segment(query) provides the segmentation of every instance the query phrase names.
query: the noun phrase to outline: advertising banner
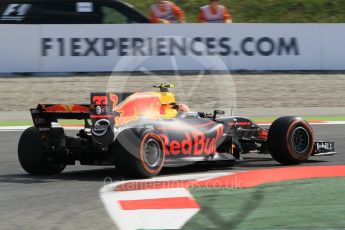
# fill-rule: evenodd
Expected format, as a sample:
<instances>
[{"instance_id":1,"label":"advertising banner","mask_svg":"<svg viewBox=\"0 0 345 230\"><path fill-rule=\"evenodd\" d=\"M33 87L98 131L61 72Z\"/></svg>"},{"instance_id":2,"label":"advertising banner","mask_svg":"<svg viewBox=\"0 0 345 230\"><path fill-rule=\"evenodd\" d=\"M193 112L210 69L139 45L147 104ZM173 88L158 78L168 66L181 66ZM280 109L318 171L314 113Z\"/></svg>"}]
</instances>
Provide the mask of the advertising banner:
<instances>
[{"instance_id":1,"label":"advertising banner","mask_svg":"<svg viewBox=\"0 0 345 230\"><path fill-rule=\"evenodd\" d=\"M192 70L305 70L345 70L345 24L177 24L167 25L129 24L127 25L0 25L2 33L0 37L0 72L96 72L123 71Z\"/></svg>"}]
</instances>

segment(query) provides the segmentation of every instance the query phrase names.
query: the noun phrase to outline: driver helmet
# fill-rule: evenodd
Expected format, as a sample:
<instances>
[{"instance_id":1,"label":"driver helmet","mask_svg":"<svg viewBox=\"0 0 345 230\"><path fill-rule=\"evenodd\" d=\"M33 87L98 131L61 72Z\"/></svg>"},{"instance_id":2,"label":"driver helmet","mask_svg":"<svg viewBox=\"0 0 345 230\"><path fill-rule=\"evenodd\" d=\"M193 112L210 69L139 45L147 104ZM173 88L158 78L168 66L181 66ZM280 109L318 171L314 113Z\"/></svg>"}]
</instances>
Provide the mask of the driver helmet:
<instances>
[{"instance_id":1,"label":"driver helmet","mask_svg":"<svg viewBox=\"0 0 345 230\"><path fill-rule=\"evenodd\" d=\"M189 107L185 104L178 104L177 107L177 111L180 112L189 112L190 111Z\"/></svg>"}]
</instances>

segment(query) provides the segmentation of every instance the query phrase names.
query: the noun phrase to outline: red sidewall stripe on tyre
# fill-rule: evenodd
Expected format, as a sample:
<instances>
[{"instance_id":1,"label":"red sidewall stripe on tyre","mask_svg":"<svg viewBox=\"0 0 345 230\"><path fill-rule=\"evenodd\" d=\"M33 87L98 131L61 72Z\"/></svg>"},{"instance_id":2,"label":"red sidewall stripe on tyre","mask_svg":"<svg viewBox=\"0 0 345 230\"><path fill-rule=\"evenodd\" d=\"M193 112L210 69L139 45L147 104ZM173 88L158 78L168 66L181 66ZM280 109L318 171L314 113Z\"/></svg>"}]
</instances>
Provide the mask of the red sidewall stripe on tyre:
<instances>
[{"instance_id":1,"label":"red sidewall stripe on tyre","mask_svg":"<svg viewBox=\"0 0 345 230\"><path fill-rule=\"evenodd\" d=\"M289 125L288 130L286 134L285 140L287 145L288 150L288 154L295 160L305 160L309 158L312 153L313 149L313 146L310 144L310 146L308 146L309 150L308 154L304 157L300 159L294 153L294 151L289 143L289 141L291 133L291 129L300 123L300 125L308 131L308 136L309 134L311 139L310 143L314 143L313 142L314 138L313 132L311 128L305 121L301 120L295 120Z\"/></svg>"},{"instance_id":2,"label":"red sidewall stripe on tyre","mask_svg":"<svg viewBox=\"0 0 345 230\"><path fill-rule=\"evenodd\" d=\"M163 147L163 143L159 135L158 135L154 133L146 133L141 141L140 150L140 161L143 167L147 172L151 174L155 174L159 172L163 166L164 165L165 155L164 149ZM154 138L156 140L160 143L161 147L162 154L162 158L161 163L157 169L151 169L146 165L145 160L143 154L144 154L145 142L147 138L151 138L150 137Z\"/></svg>"}]
</instances>

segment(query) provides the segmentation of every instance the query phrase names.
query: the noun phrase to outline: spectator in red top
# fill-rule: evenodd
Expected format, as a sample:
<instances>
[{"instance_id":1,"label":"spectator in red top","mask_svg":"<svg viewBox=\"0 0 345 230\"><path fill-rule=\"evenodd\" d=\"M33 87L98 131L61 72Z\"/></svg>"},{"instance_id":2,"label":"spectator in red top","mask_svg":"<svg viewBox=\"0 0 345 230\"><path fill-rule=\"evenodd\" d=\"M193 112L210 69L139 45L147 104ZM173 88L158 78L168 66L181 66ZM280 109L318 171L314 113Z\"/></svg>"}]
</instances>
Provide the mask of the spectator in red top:
<instances>
[{"instance_id":1,"label":"spectator in red top","mask_svg":"<svg viewBox=\"0 0 345 230\"><path fill-rule=\"evenodd\" d=\"M160 0L156 0L156 3L151 6L150 10L150 14L149 16L151 23L167 23L165 24L174 23L181 23L185 22L185 15L182 9L180 8L174 3L170 1Z\"/></svg>"},{"instance_id":2,"label":"spectator in red top","mask_svg":"<svg viewBox=\"0 0 345 230\"><path fill-rule=\"evenodd\" d=\"M200 9L197 20L201 23L232 23L232 18L227 9L225 6L219 4L219 0L210 0L210 4L202 7Z\"/></svg>"}]
</instances>

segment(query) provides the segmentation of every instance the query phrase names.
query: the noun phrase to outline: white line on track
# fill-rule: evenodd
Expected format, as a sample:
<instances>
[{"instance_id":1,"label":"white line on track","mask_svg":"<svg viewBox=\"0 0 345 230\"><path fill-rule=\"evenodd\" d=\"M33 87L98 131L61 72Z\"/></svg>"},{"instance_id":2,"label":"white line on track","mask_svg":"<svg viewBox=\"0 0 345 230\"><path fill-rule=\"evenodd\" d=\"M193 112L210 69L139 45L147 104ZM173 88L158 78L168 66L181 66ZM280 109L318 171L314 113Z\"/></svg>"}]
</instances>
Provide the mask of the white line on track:
<instances>
[{"instance_id":1,"label":"white line on track","mask_svg":"<svg viewBox=\"0 0 345 230\"><path fill-rule=\"evenodd\" d=\"M309 122L310 125L345 125L345 121L322 121L320 122ZM270 123L258 123L258 125L263 126L268 126L272 124Z\"/></svg>"},{"instance_id":2,"label":"white line on track","mask_svg":"<svg viewBox=\"0 0 345 230\"><path fill-rule=\"evenodd\" d=\"M345 121L329 121L325 123L309 123L312 125L345 125Z\"/></svg>"},{"instance_id":3,"label":"white line on track","mask_svg":"<svg viewBox=\"0 0 345 230\"><path fill-rule=\"evenodd\" d=\"M1 126L0 128L0 132L16 132L23 131L31 126ZM83 128L81 127L66 127L63 129L68 130L79 130Z\"/></svg>"},{"instance_id":4,"label":"white line on track","mask_svg":"<svg viewBox=\"0 0 345 230\"><path fill-rule=\"evenodd\" d=\"M23 131L31 126L0 126L0 132L16 132ZM324 121L326 122L318 123L314 123L312 122L309 124L314 125L345 125L345 121ZM82 127L65 127L65 130L78 130L82 129ZM267 123L261 123L263 124L258 123L258 125L263 126L268 126L271 124Z\"/></svg>"}]
</instances>

